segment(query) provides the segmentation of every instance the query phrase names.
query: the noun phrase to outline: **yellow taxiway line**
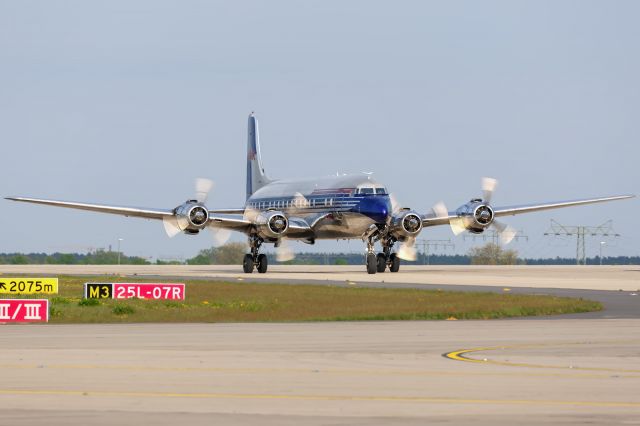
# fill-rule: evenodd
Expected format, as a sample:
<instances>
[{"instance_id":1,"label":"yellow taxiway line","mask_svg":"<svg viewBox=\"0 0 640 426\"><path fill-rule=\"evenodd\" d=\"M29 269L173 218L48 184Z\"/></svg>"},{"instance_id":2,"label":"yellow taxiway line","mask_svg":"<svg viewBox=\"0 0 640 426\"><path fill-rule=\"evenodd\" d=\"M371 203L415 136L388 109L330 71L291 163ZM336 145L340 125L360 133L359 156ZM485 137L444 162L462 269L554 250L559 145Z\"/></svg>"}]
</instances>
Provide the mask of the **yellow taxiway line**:
<instances>
[{"instance_id":1,"label":"yellow taxiway line","mask_svg":"<svg viewBox=\"0 0 640 426\"><path fill-rule=\"evenodd\" d=\"M497 399L480 399L437 397L405 396L396 396L346 395L304 395L282 394L245 394L223 393L188 393L164 392L102 391L60 390L24 390L0 389L0 395L24 395L35 396L39 395L60 396L102 397L179 398L208 399L259 399L282 400L337 401L375 401L444 404L523 405L587 406L592 407L630 407L635 408L640 407L640 402L610 401L588 401L554 400Z\"/></svg>"},{"instance_id":2,"label":"yellow taxiway line","mask_svg":"<svg viewBox=\"0 0 640 426\"><path fill-rule=\"evenodd\" d=\"M442 354L445 358L453 360L473 363L486 364L515 367L522 367L542 369L568 369L584 371L616 372L627 373L640 373L640 370L634 369L611 368L603 367L585 367L569 365L537 364L531 363L500 361L488 359L478 359L469 357L468 355L479 352L483 352L501 350L530 348L554 346L574 345L587 344L585 343L565 343L551 344L537 344L515 345L487 347L480 347L453 351Z\"/></svg>"}]
</instances>

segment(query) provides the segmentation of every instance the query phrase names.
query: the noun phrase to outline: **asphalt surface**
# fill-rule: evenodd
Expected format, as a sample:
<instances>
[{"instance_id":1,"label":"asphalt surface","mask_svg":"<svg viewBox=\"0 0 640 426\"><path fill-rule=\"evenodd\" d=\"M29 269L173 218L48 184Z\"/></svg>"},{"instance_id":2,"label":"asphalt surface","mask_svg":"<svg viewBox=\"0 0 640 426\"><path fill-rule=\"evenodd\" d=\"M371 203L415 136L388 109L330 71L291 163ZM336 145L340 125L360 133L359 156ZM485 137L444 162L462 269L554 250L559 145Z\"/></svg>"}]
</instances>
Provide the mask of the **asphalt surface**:
<instances>
[{"instance_id":1,"label":"asphalt surface","mask_svg":"<svg viewBox=\"0 0 640 426\"><path fill-rule=\"evenodd\" d=\"M214 279L275 282L360 286L406 287L466 291L486 291L583 297L603 302L606 308L602 312L521 320L248 324L21 325L0 327L0 425L172 424L285 425L372 425L475 424L565 425L582 424L623 425L640 424L640 324L637 268L582 269L578 268L455 268L451 270L415 269L405 274L376 274L373 283L359 270L326 268L310 272L298 267L279 268L273 275L244 275L231 268L131 268L118 274L157 279ZM114 272L112 268L70 268L39 268L24 273L93 275ZM0 274L9 275L17 270L0 265Z\"/></svg>"},{"instance_id":2,"label":"asphalt surface","mask_svg":"<svg viewBox=\"0 0 640 426\"><path fill-rule=\"evenodd\" d=\"M640 418L640 362L640 320L577 319L551 322L539 321L456 321L260 324L33 325L4 327L0 335L0 402L0 425L172 424L421 425L429 423L490 425L497 424L636 424Z\"/></svg>"}]
</instances>

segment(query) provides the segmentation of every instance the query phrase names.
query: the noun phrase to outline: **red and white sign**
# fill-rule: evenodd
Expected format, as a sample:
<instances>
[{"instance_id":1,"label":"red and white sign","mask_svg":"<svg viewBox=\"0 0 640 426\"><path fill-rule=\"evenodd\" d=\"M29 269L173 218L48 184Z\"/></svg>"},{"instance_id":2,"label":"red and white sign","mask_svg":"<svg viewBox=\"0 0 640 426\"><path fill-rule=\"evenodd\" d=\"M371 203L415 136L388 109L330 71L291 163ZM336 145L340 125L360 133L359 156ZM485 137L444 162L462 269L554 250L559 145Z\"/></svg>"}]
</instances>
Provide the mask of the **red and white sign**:
<instances>
[{"instance_id":1,"label":"red and white sign","mask_svg":"<svg viewBox=\"0 0 640 426\"><path fill-rule=\"evenodd\" d=\"M0 302L0 323L5 322L48 322L49 318L49 301L46 299L2 299Z\"/></svg>"},{"instance_id":2,"label":"red and white sign","mask_svg":"<svg viewBox=\"0 0 640 426\"><path fill-rule=\"evenodd\" d=\"M113 283L113 293L112 297L115 299L125 299L134 298L160 300L185 300L185 283Z\"/></svg>"}]
</instances>

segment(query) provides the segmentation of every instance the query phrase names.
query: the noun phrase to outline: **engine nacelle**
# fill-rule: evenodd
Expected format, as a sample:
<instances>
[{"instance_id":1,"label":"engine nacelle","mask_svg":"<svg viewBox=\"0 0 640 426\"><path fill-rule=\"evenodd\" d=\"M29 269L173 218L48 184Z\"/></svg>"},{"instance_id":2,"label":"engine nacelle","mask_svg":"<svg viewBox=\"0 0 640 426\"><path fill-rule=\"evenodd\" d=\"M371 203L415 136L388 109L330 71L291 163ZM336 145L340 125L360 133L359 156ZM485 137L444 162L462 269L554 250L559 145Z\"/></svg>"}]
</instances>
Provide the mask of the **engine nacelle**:
<instances>
[{"instance_id":1,"label":"engine nacelle","mask_svg":"<svg viewBox=\"0 0 640 426\"><path fill-rule=\"evenodd\" d=\"M204 229L207 225L209 218L209 213L207 208L202 204L194 200L190 200L176 208L175 213L178 226L185 234L198 234L200 230Z\"/></svg>"},{"instance_id":2,"label":"engine nacelle","mask_svg":"<svg viewBox=\"0 0 640 426\"><path fill-rule=\"evenodd\" d=\"M406 210L394 215L391 222L392 233L401 240L416 237L422 229L422 217L416 212Z\"/></svg>"},{"instance_id":3,"label":"engine nacelle","mask_svg":"<svg viewBox=\"0 0 640 426\"><path fill-rule=\"evenodd\" d=\"M265 212L261 212L256 218L255 223L258 233L261 237L269 240L278 239L284 236L287 232L289 228L289 222L285 214L279 211L269 211Z\"/></svg>"},{"instance_id":4,"label":"engine nacelle","mask_svg":"<svg viewBox=\"0 0 640 426\"><path fill-rule=\"evenodd\" d=\"M470 232L478 234L481 233L493 223L494 217L494 212L492 207L488 204L479 199L473 199L468 203L460 207L456 210L456 214L463 219L464 227Z\"/></svg>"}]
</instances>

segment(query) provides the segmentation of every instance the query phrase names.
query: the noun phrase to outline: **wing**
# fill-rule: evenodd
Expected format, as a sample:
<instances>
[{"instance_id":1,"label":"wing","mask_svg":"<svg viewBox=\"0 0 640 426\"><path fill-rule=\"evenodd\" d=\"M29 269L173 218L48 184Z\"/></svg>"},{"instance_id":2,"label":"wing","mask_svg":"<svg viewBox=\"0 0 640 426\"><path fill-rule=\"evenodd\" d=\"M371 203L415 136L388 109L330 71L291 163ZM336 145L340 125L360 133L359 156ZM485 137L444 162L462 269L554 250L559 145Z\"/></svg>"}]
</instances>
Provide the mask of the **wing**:
<instances>
[{"instance_id":1,"label":"wing","mask_svg":"<svg viewBox=\"0 0 640 426\"><path fill-rule=\"evenodd\" d=\"M219 209L209 210L210 215L211 214L240 214L240 215L244 214L245 210L245 208L231 208L229 209Z\"/></svg>"},{"instance_id":2,"label":"wing","mask_svg":"<svg viewBox=\"0 0 640 426\"><path fill-rule=\"evenodd\" d=\"M499 207L493 207L495 217L509 216L533 212L583 205L599 203L625 199L634 198L636 195L617 195L617 196L561 201L543 203L518 205ZM458 217L455 211L439 212L435 211L422 216L424 227L449 224L450 220Z\"/></svg>"},{"instance_id":3,"label":"wing","mask_svg":"<svg viewBox=\"0 0 640 426\"><path fill-rule=\"evenodd\" d=\"M494 213L496 217L508 216L546 210L582 205L592 204L618 200L627 199L635 197L634 195L620 195L616 196L612 196L597 198L563 201L535 204L518 205L502 207L494 207Z\"/></svg>"},{"instance_id":4,"label":"wing","mask_svg":"<svg viewBox=\"0 0 640 426\"><path fill-rule=\"evenodd\" d=\"M116 206L101 204L87 203L68 201L43 199L23 197L6 197L6 199L15 201L46 205L69 208L104 213L115 214L125 216L146 218L149 219L163 219L164 217L173 216L175 212L171 209L163 209L145 208L125 206Z\"/></svg>"},{"instance_id":5,"label":"wing","mask_svg":"<svg viewBox=\"0 0 640 426\"><path fill-rule=\"evenodd\" d=\"M253 224L250 220L238 215L217 215L210 211L209 221L208 226L214 228L220 228L233 230L246 233L248 232Z\"/></svg>"},{"instance_id":6,"label":"wing","mask_svg":"<svg viewBox=\"0 0 640 426\"><path fill-rule=\"evenodd\" d=\"M221 228L233 230L245 233L250 233L255 222L238 215L216 215L214 212L218 210L211 210L210 213L209 226L213 228ZM314 233L308 223L303 218L297 217L288 217L289 223L289 228L286 237L292 239L303 239L313 237Z\"/></svg>"},{"instance_id":7,"label":"wing","mask_svg":"<svg viewBox=\"0 0 640 426\"><path fill-rule=\"evenodd\" d=\"M16 201L68 208L102 213L115 214L128 217L136 217L161 220L175 216L175 209L164 209L146 208L126 206L118 206L102 204L57 200L12 196L5 199ZM219 212L244 212L244 209L226 209L224 210L210 210L209 223L206 225L215 228L222 228L247 233L251 230L253 222L239 215L227 214L219 214ZM300 218L289 218L289 225L290 229L289 233L293 237L303 238L312 233L311 229L305 220Z\"/></svg>"}]
</instances>

